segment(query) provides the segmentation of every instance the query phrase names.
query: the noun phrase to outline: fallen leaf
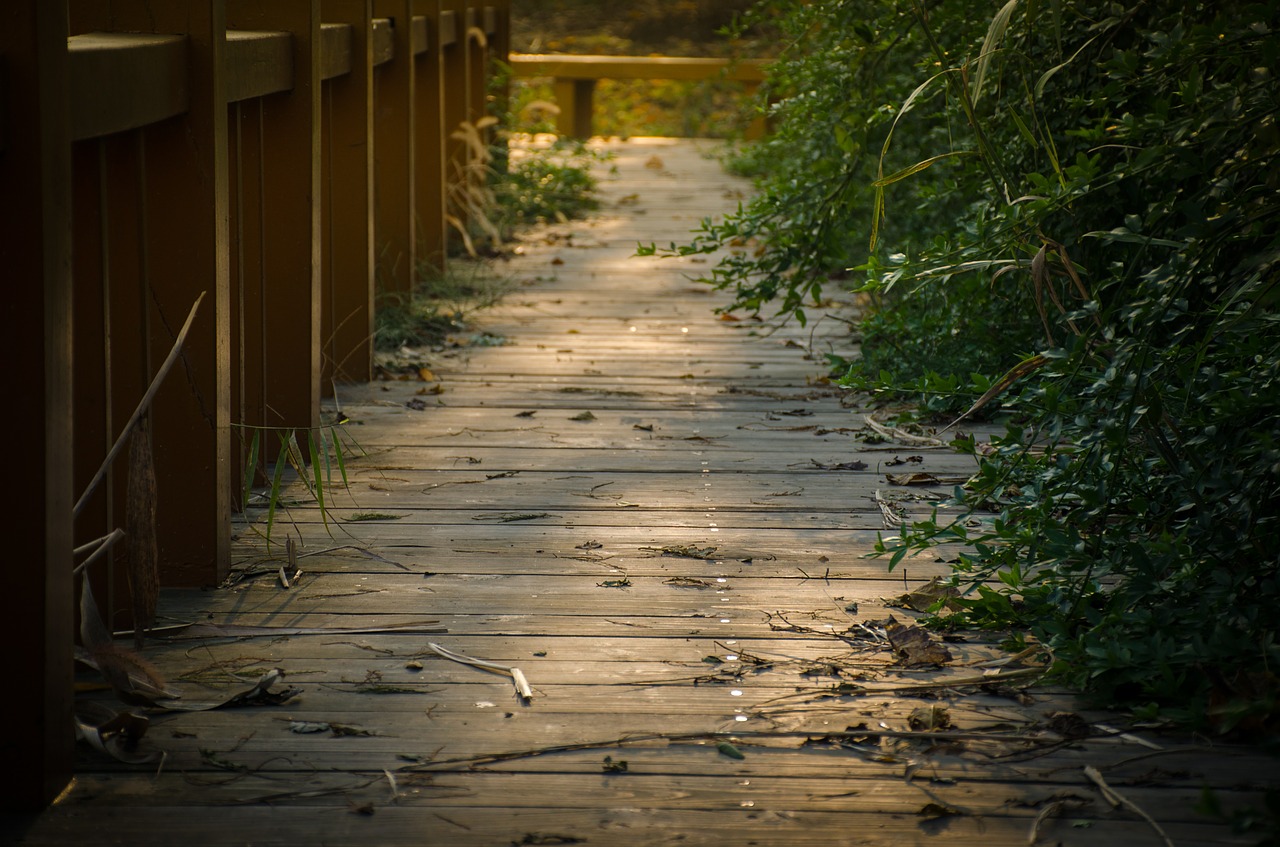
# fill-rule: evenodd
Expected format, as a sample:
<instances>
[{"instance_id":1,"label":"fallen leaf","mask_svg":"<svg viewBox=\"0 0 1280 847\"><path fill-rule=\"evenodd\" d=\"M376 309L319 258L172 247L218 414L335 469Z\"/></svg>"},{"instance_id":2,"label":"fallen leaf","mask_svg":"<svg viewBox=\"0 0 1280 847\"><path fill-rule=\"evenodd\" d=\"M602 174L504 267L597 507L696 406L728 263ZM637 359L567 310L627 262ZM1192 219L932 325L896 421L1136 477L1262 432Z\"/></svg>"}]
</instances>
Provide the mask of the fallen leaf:
<instances>
[{"instance_id":1,"label":"fallen leaf","mask_svg":"<svg viewBox=\"0 0 1280 847\"><path fill-rule=\"evenodd\" d=\"M584 411L570 418L571 421L586 422L597 420L595 415L589 411Z\"/></svg>"},{"instance_id":2,"label":"fallen leaf","mask_svg":"<svg viewBox=\"0 0 1280 847\"><path fill-rule=\"evenodd\" d=\"M1092 728L1081 716L1073 712L1058 711L1050 714L1048 723L1049 729L1066 739L1075 740L1086 738L1093 734Z\"/></svg>"},{"instance_id":3,"label":"fallen leaf","mask_svg":"<svg viewBox=\"0 0 1280 847\"><path fill-rule=\"evenodd\" d=\"M659 552L665 555L706 560L714 558L718 548L713 546L704 548L693 545L669 545L661 548L643 547L642 550Z\"/></svg>"},{"instance_id":4,"label":"fallen leaf","mask_svg":"<svg viewBox=\"0 0 1280 847\"><path fill-rule=\"evenodd\" d=\"M904 608L920 612L930 612L936 607L954 612L962 607L958 601L959 593L955 587L947 584L940 578L935 576L918 589L883 601L886 606L893 608Z\"/></svg>"},{"instance_id":5,"label":"fallen leaf","mask_svg":"<svg viewBox=\"0 0 1280 847\"><path fill-rule=\"evenodd\" d=\"M712 584L700 579L688 577L677 576L664 580L664 584L671 585L675 587L682 587L704 589L712 587Z\"/></svg>"},{"instance_id":6,"label":"fallen leaf","mask_svg":"<svg viewBox=\"0 0 1280 847\"><path fill-rule=\"evenodd\" d=\"M913 731L936 731L948 729L952 724L949 712L945 706L934 704L934 705L918 707L911 712L908 717L908 724Z\"/></svg>"},{"instance_id":7,"label":"fallen leaf","mask_svg":"<svg viewBox=\"0 0 1280 847\"><path fill-rule=\"evenodd\" d=\"M933 665L942 665L952 661L952 656L944 645L931 637L927 632L916 625L899 623L891 617L885 628L893 652L903 666L910 667Z\"/></svg>"},{"instance_id":8,"label":"fallen leaf","mask_svg":"<svg viewBox=\"0 0 1280 847\"><path fill-rule=\"evenodd\" d=\"M291 721L289 727L290 731L299 734L311 734L329 731L331 726L328 722L308 721Z\"/></svg>"},{"instance_id":9,"label":"fallen leaf","mask_svg":"<svg viewBox=\"0 0 1280 847\"><path fill-rule=\"evenodd\" d=\"M436 377L432 371L425 367L420 367L417 371L418 378L422 381L427 382L436 382Z\"/></svg>"},{"instance_id":10,"label":"fallen leaf","mask_svg":"<svg viewBox=\"0 0 1280 847\"><path fill-rule=\"evenodd\" d=\"M815 460L810 460L811 467L822 470L849 471L859 471L864 470L869 466L865 462L858 460L834 463L822 463Z\"/></svg>"},{"instance_id":11,"label":"fallen leaf","mask_svg":"<svg viewBox=\"0 0 1280 847\"><path fill-rule=\"evenodd\" d=\"M717 748L720 753L727 757L740 760L745 759L745 755L733 744L726 741L722 741L717 744Z\"/></svg>"},{"instance_id":12,"label":"fallen leaf","mask_svg":"<svg viewBox=\"0 0 1280 847\"><path fill-rule=\"evenodd\" d=\"M961 816L965 813L958 809L941 803L931 802L922 807L917 813L918 816L931 820L947 817L956 816Z\"/></svg>"}]
</instances>

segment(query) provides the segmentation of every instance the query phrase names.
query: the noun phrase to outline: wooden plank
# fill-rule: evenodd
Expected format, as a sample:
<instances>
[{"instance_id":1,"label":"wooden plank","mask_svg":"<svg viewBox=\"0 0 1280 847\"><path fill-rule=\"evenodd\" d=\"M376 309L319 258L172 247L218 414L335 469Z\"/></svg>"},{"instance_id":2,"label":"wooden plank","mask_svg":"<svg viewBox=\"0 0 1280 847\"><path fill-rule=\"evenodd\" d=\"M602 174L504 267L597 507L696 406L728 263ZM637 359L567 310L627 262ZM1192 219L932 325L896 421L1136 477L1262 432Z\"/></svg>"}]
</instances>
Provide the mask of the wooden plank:
<instances>
[{"instance_id":1,"label":"wooden plank","mask_svg":"<svg viewBox=\"0 0 1280 847\"><path fill-rule=\"evenodd\" d=\"M830 847L832 833L864 832L873 844L914 845L933 844L942 832L950 845L1023 844L1029 831L1030 817L952 816L934 820L915 814L855 813L824 811L799 812L767 805L743 807L736 796L739 807L701 810L663 810L623 805L610 809L574 810L555 808L510 810L497 815L491 807L464 807L443 803L421 808L376 804L374 822L352 810L331 810L323 815L325 843L337 847L368 845L372 829L378 844L391 847L423 845L424 832L438 844L490 846L505 843L571 843L618 838L637 839L642 843L677 842L690 845L754 844L758 847ZM127 835L129 843L141 846L194 842L208 835L213 817L205 805L159 807L105 807L91 817L55 812L25 834L23 844L54 847L96 838L104 831ZM238 807L233 826L217 827L262 845L294 845L289 833L315 828L317 811L307 807L280 807L264 805ZM1069 822L1058 822L1047 829L1063 847L1126 847L1152 835L1146 822L1113 819L1074 829ZM1223 825L1188 824L1171 829L1180 846L1213 847L1245 841L1225 841ZM616 786L625 804L626 788Z\"/></svg>"}]
</instances>

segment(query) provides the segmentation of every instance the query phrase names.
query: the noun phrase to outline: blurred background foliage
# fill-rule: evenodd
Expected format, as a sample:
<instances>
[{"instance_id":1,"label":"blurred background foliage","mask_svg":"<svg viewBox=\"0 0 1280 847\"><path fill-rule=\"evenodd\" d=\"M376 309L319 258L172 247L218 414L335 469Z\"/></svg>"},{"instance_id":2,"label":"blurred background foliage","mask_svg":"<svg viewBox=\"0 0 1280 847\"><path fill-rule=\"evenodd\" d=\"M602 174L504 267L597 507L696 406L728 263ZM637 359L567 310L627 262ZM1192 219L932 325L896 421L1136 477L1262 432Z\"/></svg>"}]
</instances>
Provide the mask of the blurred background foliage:
<instances>
[{"instance_id":1,"label":"blurred background foliage","mask_svg":"<svg viewBox=\"0 0 1280 847\"><path fill-rule=\"evenodd\" d=\"M525 53L561 53L617 55L661 55L707 57L755 57L768 55L769 41L756 26L730 39L722 33L751 7L753 0L644 0L607 8L596 0L516 0L512 9L513 51ZM741 84L730 82L603 80L597 85L594 128L602 136L741 137L752 117L750 104L744 102ZM516 80L512 90L512 130L519 132L551 132L555 121L535 105L554 100L549 80Z\"/></svg>"}]
</instances>

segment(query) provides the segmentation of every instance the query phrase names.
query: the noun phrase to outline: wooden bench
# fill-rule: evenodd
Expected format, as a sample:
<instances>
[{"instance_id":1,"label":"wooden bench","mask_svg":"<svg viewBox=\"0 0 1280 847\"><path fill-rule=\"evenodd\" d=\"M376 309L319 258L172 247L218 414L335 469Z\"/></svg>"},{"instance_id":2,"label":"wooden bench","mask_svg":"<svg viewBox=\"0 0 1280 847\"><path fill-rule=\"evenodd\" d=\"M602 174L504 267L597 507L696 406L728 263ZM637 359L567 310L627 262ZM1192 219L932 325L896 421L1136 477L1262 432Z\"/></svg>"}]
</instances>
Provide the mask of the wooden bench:
<instances>
[{"instance_id":1,"label":"wooden bench","mask_svg":"<svg viewBox=\"0 0 1280 847\"><path fill-rule=\"evenodd\" d=\"M516 78L551 77L553 81L554 98L560 110L557 120L557 131L568 137L584 139L592 135L593 96L596 82L601 79L732 80L746 83L749 96L765 78L764 61L751 59L732 60L728 59L660 56L619 56L552 54L513 54L508 58ZM764 119L753 121L747 137L758 137L764 133Z\"/></svg>"}]
</instances>

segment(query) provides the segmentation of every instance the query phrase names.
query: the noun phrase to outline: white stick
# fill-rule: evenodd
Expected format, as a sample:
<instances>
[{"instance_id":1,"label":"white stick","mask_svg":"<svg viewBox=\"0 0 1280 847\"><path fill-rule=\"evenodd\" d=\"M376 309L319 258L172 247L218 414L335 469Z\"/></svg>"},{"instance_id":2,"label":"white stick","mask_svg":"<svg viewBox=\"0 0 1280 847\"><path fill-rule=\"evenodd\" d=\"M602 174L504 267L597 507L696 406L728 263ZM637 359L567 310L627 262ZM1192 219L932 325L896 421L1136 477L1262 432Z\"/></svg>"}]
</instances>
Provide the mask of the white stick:
<instances>
[{"instance_id":1,"label":"white stick","mask_svg":"<svg viewBox=\"0 0 1280 847\"><path fill-rule=\"evenodd\" d=\"M478 659L454 652L435 643L428 642L428 647L442 657L456 662L507 674L511 677L519 696L526 701L531 701L533 694L526 677L519 668L502 665L484 660Z\"/></svg>"}]
</instances>

